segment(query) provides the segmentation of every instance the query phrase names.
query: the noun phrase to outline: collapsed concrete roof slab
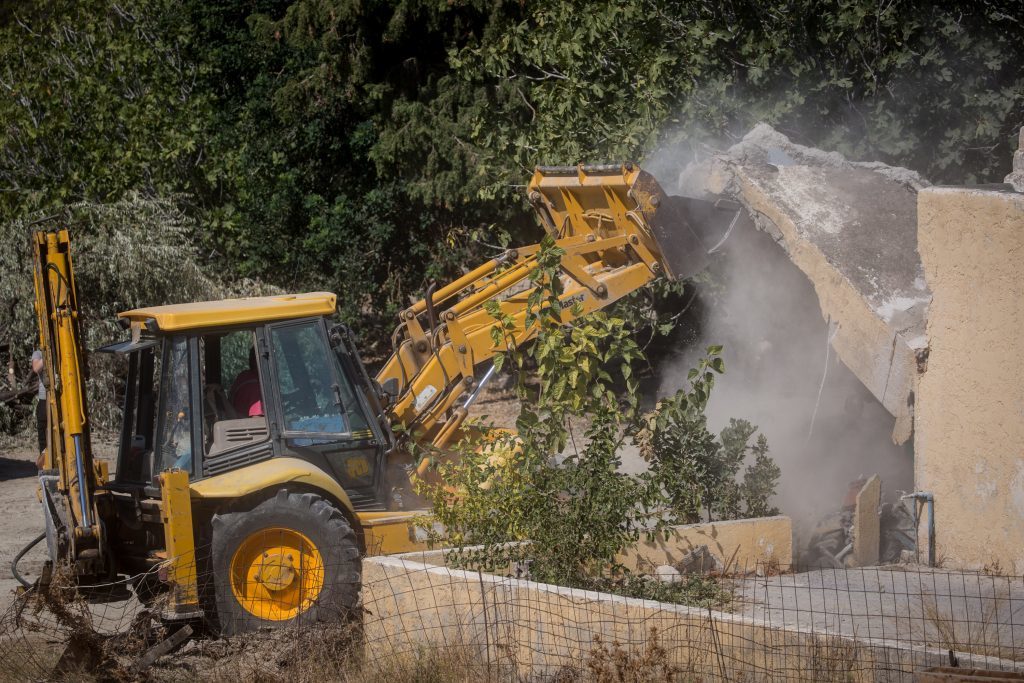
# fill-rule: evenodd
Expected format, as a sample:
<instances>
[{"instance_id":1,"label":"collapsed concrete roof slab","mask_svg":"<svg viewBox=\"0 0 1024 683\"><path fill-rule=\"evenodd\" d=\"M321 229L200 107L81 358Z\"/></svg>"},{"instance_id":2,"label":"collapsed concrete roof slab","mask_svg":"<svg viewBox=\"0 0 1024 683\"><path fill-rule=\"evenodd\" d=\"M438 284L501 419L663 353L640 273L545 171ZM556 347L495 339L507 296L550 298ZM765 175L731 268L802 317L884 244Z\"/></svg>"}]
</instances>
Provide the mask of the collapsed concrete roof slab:
<instances>
[{"instance_id":1,"label":"collapsed concrete roof slab","mask_svg":"<svg viewBox=\"0 0 1024 683\"><path fill-rule=\"evenodd\" d=\"M798 145L770 127L761 123L727 152L715 156L703 170L705 191L734 198L747 209L758 228L769 233L813 283L823 315L835 325L831 344L838 356L896 419L893 440L903 444L912 433L913 393L919 369L926 357L925 323L930 297L917 247L917 191L930 184L915 172L878 163L850 162L840 155Z\"/></svg>"}]
</instances>

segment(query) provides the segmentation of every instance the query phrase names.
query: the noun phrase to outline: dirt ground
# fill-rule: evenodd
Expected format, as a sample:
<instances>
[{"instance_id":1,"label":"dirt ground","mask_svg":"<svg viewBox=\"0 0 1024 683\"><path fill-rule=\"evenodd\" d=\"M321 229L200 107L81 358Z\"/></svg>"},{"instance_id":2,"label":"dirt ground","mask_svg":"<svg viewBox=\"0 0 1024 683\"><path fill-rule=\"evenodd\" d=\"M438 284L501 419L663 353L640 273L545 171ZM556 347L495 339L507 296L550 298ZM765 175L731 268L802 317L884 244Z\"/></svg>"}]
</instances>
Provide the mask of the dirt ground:
<instances>
[{"instance_id":1,"label":"dirt ground","mask_svg":"<svg viewBox=\"0 0 1024 683\"><path fill-rule=\"evenodd\" d=\"M35 436L33 432L27 431L12 441L0 443L0 614L4 613L13 600L14 592L19 585L12 575L10 569L14 556L43 530L43 518L37 494ZM30 581L38 576L46 557L45 542L41 542L26 555L19 564L19 571ZM114 446L102 442L98 442L94 447L98 457L110 459Z\"/></svg>"},{"instance_id":2,"label":"dirt ground","mask_svg":"<svg viewBox=\"0 0 1024 683\"><path fill-rule=\"evenodd\" d=\"M11 602L18 583L14 579L10 570L11 562L19 550L43 530L43 518L36 494L37 487L35 459L35 445L32 441L33 434L29 439L19 439L12 445L0 446L0 614L4 613ZM38 575L45 557L45 545L41 542L18 566L29 581Z\"/></svg>"}]
</instances>

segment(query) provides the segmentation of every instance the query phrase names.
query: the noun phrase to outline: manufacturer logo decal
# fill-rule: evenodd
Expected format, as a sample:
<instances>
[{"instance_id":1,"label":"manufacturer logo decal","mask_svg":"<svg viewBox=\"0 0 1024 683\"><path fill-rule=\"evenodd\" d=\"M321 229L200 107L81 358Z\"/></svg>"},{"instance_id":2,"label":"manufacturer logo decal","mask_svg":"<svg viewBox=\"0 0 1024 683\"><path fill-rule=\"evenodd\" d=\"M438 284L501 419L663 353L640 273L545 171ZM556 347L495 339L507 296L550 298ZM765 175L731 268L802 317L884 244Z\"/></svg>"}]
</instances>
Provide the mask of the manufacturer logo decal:
<instances>
[{"instance_id":1,"label":"manufacturer logo decal","mask_svg":"<svg viewBox=\"0 0 1024 683\"><path fill-rule=\"evenodd\" d=\"M425 407L430 400L438 391L436 387L432 385L427 385L416 397L414 403L414 408L418 411Z\"/></svg>"}]
</instances>

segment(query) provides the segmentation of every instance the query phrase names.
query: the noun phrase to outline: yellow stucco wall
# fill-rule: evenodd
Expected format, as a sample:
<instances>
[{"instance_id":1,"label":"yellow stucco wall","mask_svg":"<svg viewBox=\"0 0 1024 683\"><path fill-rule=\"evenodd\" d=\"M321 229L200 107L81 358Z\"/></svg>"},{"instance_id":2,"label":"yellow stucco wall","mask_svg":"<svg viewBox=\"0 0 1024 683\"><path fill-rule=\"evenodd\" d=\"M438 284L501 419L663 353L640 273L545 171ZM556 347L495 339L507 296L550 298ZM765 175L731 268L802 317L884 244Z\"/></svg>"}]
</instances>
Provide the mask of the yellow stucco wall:
<instances>
[{"instance_id":1,"label":"yellow stucco wall","mask_svg":"<svg viewBox=\"0 0 1024 683\"><path fill-rule=\"evenodd\" d=\"M918 489L934 493L938 558L950 566L979 568L997 563L1002 570L1024 575L1024 195L1020 194L938 186L918 193L919 248L928 284L933 295L928 317L929 353L926 372L919 378L915 409L915 481ZM923 549L928 545L923 522L919 540Z\"/></svg>"},{"instance_id":2,"label":"yellow stucco wall","mask_svg":"<svg viewBox=\"0 0 1024 683\"><path fill-rule=\"evenodd\" d=\"M748 574L770 565L789 570L793 562L793 535L791 518L784 516L767 517L685 525L670 527L663 537L650 541L644 538L617 558L628 570L651 574L658 565L676 565L689 553L701 546L706 546L732 574ZM402 556L427 564L445 565L445 550L429 550L403 554Z\"/></svg>"},{"instance_id":3,"label":"yellow stucco wall","mask_svg":"<svg viewBox=\"0 0 1024 683\"><path fill-rule=\"evenodd\" d=\"M698 680L772 681L784 672L787 681L840 680L854 682L890 680L878 674L893 672L892 680L904 680L900 672L947 662L947 649L877 638L836 636L824 622L818 630L777 617L774 621L729 612L632 598L455 569L423 562L424 552L405 555L376 557L364 559L362 601L362 631L365 662L391 667L420 658L436 647L481 663L488 662L501 680L548 680L582 668L598 646L616 643L637 655L646 648L655 628L667 662ZM993 662L958 653L962 666L993 666ZM487 678L481 670L478 680Z\"/></svg>"},{"instance_id":4,"label":"yellow stucco wall","mask_svg":"<svg viewBox=\"0 0 1024 683\"><path fill-rule=\"evenodd\" d=\"M771 517L696 524L673 527L664 538L649 541L643 540L619 559L623 565L633 570L640 570L661 565L675 565L688 553L704 544L731 571L752 571L767 564L775 564L783 568L789 568L792 564L792 522L787 516Z\"/></svg>"}]
</instances>

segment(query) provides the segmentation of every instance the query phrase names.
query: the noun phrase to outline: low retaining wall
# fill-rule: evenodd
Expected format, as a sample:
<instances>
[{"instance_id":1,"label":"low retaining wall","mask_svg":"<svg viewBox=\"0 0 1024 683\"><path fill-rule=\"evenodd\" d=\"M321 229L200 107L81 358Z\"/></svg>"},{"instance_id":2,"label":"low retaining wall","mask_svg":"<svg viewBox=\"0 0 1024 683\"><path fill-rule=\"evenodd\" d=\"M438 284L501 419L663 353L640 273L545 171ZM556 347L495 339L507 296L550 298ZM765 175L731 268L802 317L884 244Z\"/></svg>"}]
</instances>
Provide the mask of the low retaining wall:
<instances>
[{"instance_id":1,"label":"low retaining wall","mask_svg":"<svg viewBox=\"0 0 1024 683\"><path fill-rule=\"evenodd\" d=\"M647 642L652 628L658 629L660 643L671 644L671 660L698 671L709 671L714 650L707 611L572 589L425 564L397 556L369 559L364 566L364 607L368 610L364 627L367 659L374 661L431 647L474 650L474 655L512 669L517 677L528 679L556 675L561 671L582 666L587 653L594 649L596 636L608 644L636 645Z\"/></svg>"},{"instance_id":2,"label":"low retaining wall","mask_svg":"<svg viewBox=\"0 0 1024 683\"><path fill-rule=\"evenodd\" d=\"M676 565L688 554L703 545L731 572L744 572L772 566L790 567L793 561L792 547L793 543L792 524L790 518L783 516L768 517L678 526L672 528L665 537L650 542L642 541L618 559L629 569L642 571L661 565Z\"/></svg>"},{"instance_id":3,"label":"low retaining wall","mask_svg":"<svg viewBox=\"0 0 1024 683\"><path fill-rule=\"evenodd\" d=\"M948 651L889 639L841 637L825 630L813 630L732 613L624 597L456 569L420 561L423 552L404 556L377 557L365 560L363 589L365 652L367 660L381 662L398 657L417 657L435 647L469 654L499 673L498 679L543 680L567 671L583 669L596 646L617 643L639 655L650 643L654 629L667 662L703 678L738 680L876 681L911 680L913 670L948 663ZM1013 669L1014 662L959 653L961 667Z\"/></svg>"}]
</instances>

